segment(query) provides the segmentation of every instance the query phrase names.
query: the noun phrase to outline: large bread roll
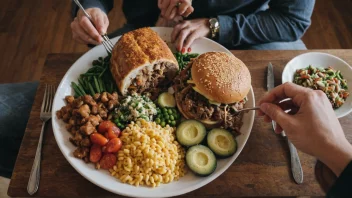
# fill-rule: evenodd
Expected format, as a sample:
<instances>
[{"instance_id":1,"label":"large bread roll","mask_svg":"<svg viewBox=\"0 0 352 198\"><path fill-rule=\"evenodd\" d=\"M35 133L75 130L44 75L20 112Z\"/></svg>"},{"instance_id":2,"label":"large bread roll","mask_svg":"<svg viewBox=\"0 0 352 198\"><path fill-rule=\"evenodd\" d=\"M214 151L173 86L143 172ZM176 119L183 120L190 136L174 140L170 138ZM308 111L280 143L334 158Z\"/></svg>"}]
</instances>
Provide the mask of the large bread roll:
<instances>
[{"instance_id":1,"label":"large bread roll","mask_svg":"<svg viewBox=\"0 0 352 198\"><path fill-rule=\"evenodd\" d=\"M179 68L178 64L173 54L167 45L159 36L156 32L149 28L141 28L124 34L119 40L112 51L111 62L111 72L121 93L125 95L131 91L134 91L138 93L142 93L154 89L162 84L166 84L172 81L176 75Z\"/></svg>"}]
</instances>

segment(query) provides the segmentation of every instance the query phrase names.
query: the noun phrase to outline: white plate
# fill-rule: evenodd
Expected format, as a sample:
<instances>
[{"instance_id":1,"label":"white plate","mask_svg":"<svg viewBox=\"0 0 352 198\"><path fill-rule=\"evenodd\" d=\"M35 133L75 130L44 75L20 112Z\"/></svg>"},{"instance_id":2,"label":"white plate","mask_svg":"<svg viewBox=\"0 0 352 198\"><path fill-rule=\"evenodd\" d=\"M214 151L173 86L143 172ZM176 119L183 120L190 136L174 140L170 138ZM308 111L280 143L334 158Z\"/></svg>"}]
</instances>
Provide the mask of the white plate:
<instances>
[{"instance_id":1,"label":"white plate","mask_svg":"<svg viewBox=\"0 0 352 198\"><path fill-rule=\"evenodd\" d=\"M218 160L218 165L214 173L207 177L200 177L196 176L190 172L188 173L178 181L175 181L168 184L163 184L156 188L142 187L137 187L122 183L114 177L110 176L108 171L102 170L97 171L92 164L87 164L82 160L75 158L72 154L75 148L69 141L70 134L65 128L65 123L57 118L55 112L65 105L64 97L68 95L72 95L73 91L70 86L71 81L77 82L77 79L80 74L86 72L91 65L92 61L100 56L106 56L107 54L103 46L101 45L90 50L77 60L67 72L63 78L57 90L54 100L52 118L52 122L55 138L60 149L67 160L80 174L93 183L111 192L122 195L134 197L167 197L179 195L190 192L207 184L223 173L236 159L242 150L250 134L253 125L255 112L251 111L245 114L243 118L244 123L241 129L242 135L237 137L238 147L237 152L231 157L226 159ZM220 51L230 53L227 49L213 41L205 38L202 38L195 41L192 47L192 52L203 53L213 51ZM169 42L172 28L153 28L161 37L165 41ZM249 102L245 105L249 107L254 107L255 101L252 87L248 96ZM114 44L119 38L115 38L111 40Z\"/></svg>"},{"instance_id":2,"label":"white plate","mask_svg":"<svg viewBox=\"0 0 352 198\"><path fill-rule=\"evenodd\" d=\"M351 93L352 85L352 67L347 63L343 60L335 56L329 54L316 52L312 52L308 53L302 54L294 58L289 62L288 62L283 71L282 78L282 83L289 82L293 82L293 77L296 70L308 67L310 65L317 67L321 67L325 68L331 66L336 70L340 70L342 75L346 79L349 88L349 92ZM339 108L335 110L335 113L338 118L340 118L345 116L352 112L352 96L349 96L343 105Z\"/></svg>"}]
</instances>

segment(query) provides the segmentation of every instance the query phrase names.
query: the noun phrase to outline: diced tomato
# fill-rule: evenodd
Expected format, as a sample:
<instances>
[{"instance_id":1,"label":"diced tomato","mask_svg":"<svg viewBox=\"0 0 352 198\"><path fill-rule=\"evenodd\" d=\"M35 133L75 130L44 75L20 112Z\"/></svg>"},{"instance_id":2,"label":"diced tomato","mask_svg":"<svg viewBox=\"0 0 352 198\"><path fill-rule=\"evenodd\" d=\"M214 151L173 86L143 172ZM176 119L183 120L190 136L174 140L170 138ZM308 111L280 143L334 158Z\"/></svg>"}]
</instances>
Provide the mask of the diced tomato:
<instances>
[{"instance_id":1,"label":"diced tomato","mask_svg":"<svg viewBox=\"0 0 352 198\"><path fill-rule=\"evenodd\" d=\"M121 130L116 126L111 126L113 127L109 127L108 131L105 133L105 137L109 139L109 140L114 138L119 137Z\"/></svg>"},{"instance_id":2,"label":"diced tomato","mask_svg":"<svg viewBox=\"0 0 352 198\"><path fill-rule=\"evenodd\" d=\"M103 146L102 148L102 152L104 153L108 152L106 150L106 146Z\"/></svg>"},{"instance_id":3,"label":"diced tomato","mask_svg":"<svg viewBox=\"0 0 352 198\"><path fill-rule=\"evenodd\" d=\"M191 52L191 47L189 47L187 51L190 52Z\"/></svg>"},{"instance_id":4,"label":"diced tomato","mask_svg":"<svg viewBox=\"0 0 352 198\"><path fill-rule=\"evenodd\" d=\"M109 169L113 167L116 163L117 160L115 154L105 153L107 154L104 154L99 163L101 168L105 169Z\"/></svg>"},{"instance_id":5,"label":"diced tomato","mask_svg":"<svg viewBox=\"0 0 352 198\"><path fill-rule=\"evenodd\" d=\"M101 159L102 155L102 150L100 145L94 144L93 144L90 149L90 153L89 160L94 163L98 162Z\"/></svg>"},{"instance_id":6,"label":"diced tomato","mask_svg":"<svg viewBox=\"0 0 352 198\"><path fill-rule=\"evenodd\" d=\"M183 47L181 51L182 54L185 53L186 49Z\"/></svg>"},{"instance_id":7,"label":"diced tomato","mask_svg":"<svg viewBox=\"0 0 352 198\"><path fill-rule=\"evenodd\" d=\"M309 76L305 74L300 76L302 77L301 78L305 79L309 79Z\"/></svg>"},{"instance_id":8,"label":"diced tomato","mask_svg":"<svg viewBox=\"0 0 352 198\"><path fill-rule=\"evenodd\" d=\"M343 98L347 99L346 98L350 95L349 94L348 92L344 92L343 94Z\"/></svg>"},{"instance_id":9,"label":"diced tomato","mask_svg":"<svg viewBox=\"0 0 352 198\"><path fill-rule=\"evenodd\" d=\"M101 123L100 124L98 128L98 132L103 134L107 132L108 128L112 126L116 126L115 125L113 122L109 121L104 121Z\"/></svg>"},{"instance_id":10,"label":"diced tomato","mask_svg":"<svg viewBox=\"0 0 352 198\"><path fill-rule=\"evenodd\" d=\"M117 126L113 126L109 128L108 131L110 130L117 136L115 137L119 137L121 132L121 131Z\"/></svg>"},{"instance_id":11,"label":"diced tomato","mask_svg":"<svg viewBox=\"0 0 352 198\"><path fill-rule=\"evenodd\" d=\"M122 141L118 138L114 138L112 139L107 143L106 148L106 152L111 153L115 153L119 151L121 149L122 145Z\"/></svg>"},{"instance_id":12,"label":"diced tomato","mask_svg":"<svg viewBox=\"0 0 352 198\"><path fill-rule=\"evenodd\" d=\"M94 132L96 133L92 133L90 136L90 139L93 144L97 144L101 146L103 146L107 144L108 143L108 139L106 138L101 134Z\"/></svg>"}]
</instances>

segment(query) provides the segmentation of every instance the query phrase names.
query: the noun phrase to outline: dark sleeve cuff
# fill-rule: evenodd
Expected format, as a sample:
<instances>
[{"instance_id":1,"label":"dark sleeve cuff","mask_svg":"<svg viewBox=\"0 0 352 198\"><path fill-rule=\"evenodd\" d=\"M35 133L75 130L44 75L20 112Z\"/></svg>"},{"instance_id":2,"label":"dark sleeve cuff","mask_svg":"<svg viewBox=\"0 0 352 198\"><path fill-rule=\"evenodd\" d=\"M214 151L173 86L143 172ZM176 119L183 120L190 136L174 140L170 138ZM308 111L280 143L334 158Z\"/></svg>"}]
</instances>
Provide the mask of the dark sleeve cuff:
<instances>
[{"instance_id":1,"label":"dark sleeve cuff","mask_svg":"<svg viewBox=\"0 0 352 198\"><path fill-rule=\"evenodd\" d=\"M80 2L85 9L92 8L100 8L103 12L108 13L113 7L113 0L82 0ZM76 2L72 1L72 14L73 18L76 17L77 13L79 9L79 7L74 3Z\"/></svg>"},{"instance_id":2,"label":"dark sleeve cuff","mask_svg":"<svg viewBox=\"0 0 352 198\"><path fill-rule=\"evenodd\" d=\"M348 197L352 197L352 161L351 161L344 170L334 184L327 194L327 197L330 198L337 198Z\"/></svg>"},{"instance_id":3,"label":"dark sleeve cuff","mask_svg":"<svg viewBox=\"0 0 352 198\"><path fill-rule=\"evenodd\" d=\"M219 31L218 40L219 43L225 46L236 46L240 44L240 33L234 29L234 27L233 18L232 18L229 16L223 15L221 15L217 17L220 27Z\"/></svg>"}]
</instances>

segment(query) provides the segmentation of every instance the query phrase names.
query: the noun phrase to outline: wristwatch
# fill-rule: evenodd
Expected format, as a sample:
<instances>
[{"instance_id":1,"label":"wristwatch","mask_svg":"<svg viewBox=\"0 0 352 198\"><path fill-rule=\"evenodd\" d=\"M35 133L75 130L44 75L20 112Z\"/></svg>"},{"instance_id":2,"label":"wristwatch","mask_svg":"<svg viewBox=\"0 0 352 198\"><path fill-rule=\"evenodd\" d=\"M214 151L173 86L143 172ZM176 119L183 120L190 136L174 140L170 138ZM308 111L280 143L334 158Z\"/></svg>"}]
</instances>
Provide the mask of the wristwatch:
<instances>
[{"instance_id":1,"label":"wristwatch","mask_svg":"<svg viewBox=\"0 0 352 198\"><path fill-rule=\"evenodd\" d=\"M212 18L210 19L209 20L210 27L211 33L211 38L214 39L216 38L220 28L219 22L218 22L217 18Z\"/></svg>"}]
</instances>

